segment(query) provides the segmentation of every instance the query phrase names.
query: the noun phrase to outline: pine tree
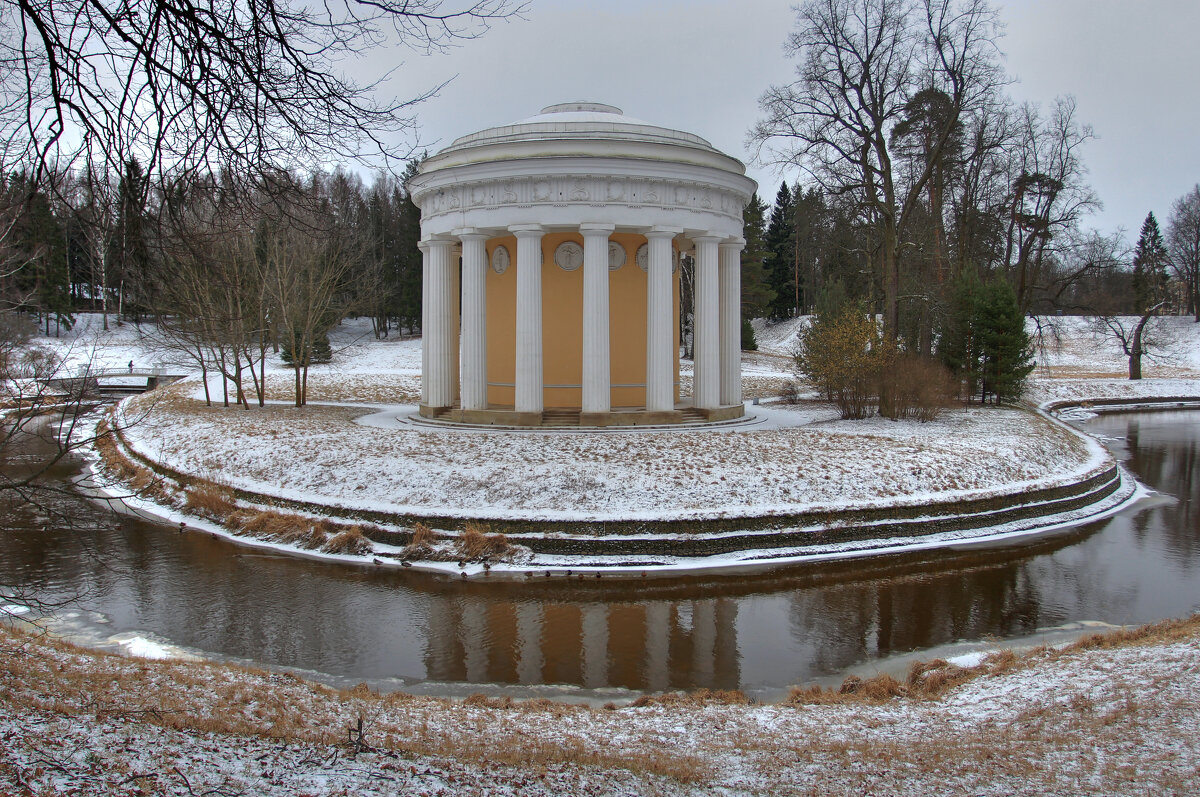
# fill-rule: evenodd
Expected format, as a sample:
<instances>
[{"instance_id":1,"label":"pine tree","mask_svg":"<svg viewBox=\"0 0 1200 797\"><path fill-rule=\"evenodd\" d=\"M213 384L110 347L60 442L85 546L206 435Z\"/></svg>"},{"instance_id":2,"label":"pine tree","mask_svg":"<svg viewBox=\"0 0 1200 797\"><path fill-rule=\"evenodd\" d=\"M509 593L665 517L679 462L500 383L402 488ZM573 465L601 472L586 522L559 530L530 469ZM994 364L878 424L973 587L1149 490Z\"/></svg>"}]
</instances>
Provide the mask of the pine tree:
<instances>
[{"instance_id":1,"label":"pine tree","mask_svg":"<svg viewBox=\"0 0 1200 797\"><path fill-rule=\"evenodd\" d=\"M770 316L777 319L790 317L793 311L794 299L794 270L795 214L793 195L786 182L780 186L766 231L764 242L767 253L765 263L767 284L775 293L770 305Z\"/></svg>"},{"instance_id":2,"label":"pine tree","mask_svg":"<svg viewBox=\"0 0 1200 797\"><path fill-rule=\"evenodd\" d=\"M1142 313L1165 298L1167 282L1167 268L1169 261L1169 256L1153 212L1150 212L1144 221L1134 252L1132 284L1136 312Z\"/></svg>"}]
</instances>

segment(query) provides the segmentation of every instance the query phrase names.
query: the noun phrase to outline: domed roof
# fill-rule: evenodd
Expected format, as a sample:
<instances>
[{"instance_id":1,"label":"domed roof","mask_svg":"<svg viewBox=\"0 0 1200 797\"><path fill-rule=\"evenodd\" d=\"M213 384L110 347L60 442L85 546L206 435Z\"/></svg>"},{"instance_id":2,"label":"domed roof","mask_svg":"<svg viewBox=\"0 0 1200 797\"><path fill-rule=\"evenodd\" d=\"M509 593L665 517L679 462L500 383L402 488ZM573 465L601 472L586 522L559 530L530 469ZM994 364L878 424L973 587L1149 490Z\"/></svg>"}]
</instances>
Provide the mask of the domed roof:
<instances>
[{"instance_id":1,"label":"domed roof","mask_svg":"<svg viewBox=\"0 0 1200 797\"><path fill-rule=\"evenodd\" d=\"M672 161L708 166L744 175L745 170L740 161L722 153L701 137L625 115L621 109L610 105L587 102L572 102L547 106L538 114L507 125L490 128L458 138L422 165L421 172L496 160L570 156L622 157Z\"/></svg>"}]
</instances>

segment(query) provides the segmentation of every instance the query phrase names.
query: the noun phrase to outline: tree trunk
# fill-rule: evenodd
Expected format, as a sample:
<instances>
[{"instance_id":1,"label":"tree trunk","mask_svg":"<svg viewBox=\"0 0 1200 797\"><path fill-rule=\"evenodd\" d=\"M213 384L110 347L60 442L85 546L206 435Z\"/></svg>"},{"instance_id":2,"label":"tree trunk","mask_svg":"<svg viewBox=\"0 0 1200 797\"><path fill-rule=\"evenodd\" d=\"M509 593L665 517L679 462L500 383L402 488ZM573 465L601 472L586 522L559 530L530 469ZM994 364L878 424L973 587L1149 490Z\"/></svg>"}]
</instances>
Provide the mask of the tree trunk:
<instances>
[{"instance_id":1,"label":"tree trunk","mask_svg":"<svg viewBox=\"0 0 1200 797\"><path fill-rule=\"evenodd\" d=\"M1141 358L1140 343L1140 332L1135 333L1134 342L1129 359L1129 380L1138 380L1142 379Z\"/></svg>"},{"instance_id":2,"label":"tree trunk","mask_svg":"<svg viewBox=\"0 0 1200 797\"><path fill-rule=\"evenodd\" d=\"M881 267L884 292L883 324L885 337L891 342L895 342L899 335L899 260L897 250L897 232L892 224L885 222L883 243L881 249Z\"/></svg>"},{"instance_id":3,"label":"tree trunk","mask_svg":"<svg viewBox=\"0 0 1200 797\"><path fill-rule=\"evenodd\" d=\"M1129 380L1142 380L1142 369L1141 364L1143 352L1143 333L1146 325L1154 313L1161 305L1161 303L1145 313L1140 319L1134 330L1129 349Z\"/></svg>"}]
</instances>

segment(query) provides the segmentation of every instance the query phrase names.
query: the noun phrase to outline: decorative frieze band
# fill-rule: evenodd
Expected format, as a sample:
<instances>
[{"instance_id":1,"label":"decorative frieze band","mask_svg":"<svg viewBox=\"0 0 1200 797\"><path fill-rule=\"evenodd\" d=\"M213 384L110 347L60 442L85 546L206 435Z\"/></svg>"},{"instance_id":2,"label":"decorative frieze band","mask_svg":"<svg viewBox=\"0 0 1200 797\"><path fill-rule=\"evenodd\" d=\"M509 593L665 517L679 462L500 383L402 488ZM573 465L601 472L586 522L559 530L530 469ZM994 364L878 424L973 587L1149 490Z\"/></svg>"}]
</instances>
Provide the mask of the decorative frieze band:
<instances>
[{"instance_id":1,"label":"decorative frieze band","mask_svg":"<svg viewBox=\"0 0 1200 797\"><path fill-rule=\"evenodd\" d=\"M480 181L432 189L415 197L425 218L470 209L491 207L577 204L595 206L618 204L634 207L647 206L705 211L720 214L741 222L743 207L749 198L730 189L694 181L623 177L571 176L535 177Z\"/></svg>"}]
</instances>

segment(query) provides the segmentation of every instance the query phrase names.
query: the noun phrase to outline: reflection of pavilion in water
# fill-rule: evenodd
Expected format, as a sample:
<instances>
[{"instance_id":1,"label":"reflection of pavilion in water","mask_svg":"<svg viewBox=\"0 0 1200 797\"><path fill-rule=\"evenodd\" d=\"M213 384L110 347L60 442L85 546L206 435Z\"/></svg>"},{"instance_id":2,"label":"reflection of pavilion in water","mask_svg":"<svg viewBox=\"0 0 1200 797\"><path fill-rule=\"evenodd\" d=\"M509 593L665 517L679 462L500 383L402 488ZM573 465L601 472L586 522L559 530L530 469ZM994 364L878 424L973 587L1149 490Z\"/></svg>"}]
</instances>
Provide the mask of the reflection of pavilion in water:
<instances>
[{"instance_id":1,"label":"reflection of pavilion in water","mask_svg":"<svg viewBox=\"0 0 1200 797\"><path fill-rule=\"evenodd\" d=\"M651 691L676 688L737 689L740 681L739 658L735 626L738 603L728 598L638 603L599 603L566 604L496 601L468 596L453 600L438 600L429 607L430 633L425 657L426 675L430 680L473 683L570 684L588 687L616 686Z\"/></svg>"}]
</instances>

